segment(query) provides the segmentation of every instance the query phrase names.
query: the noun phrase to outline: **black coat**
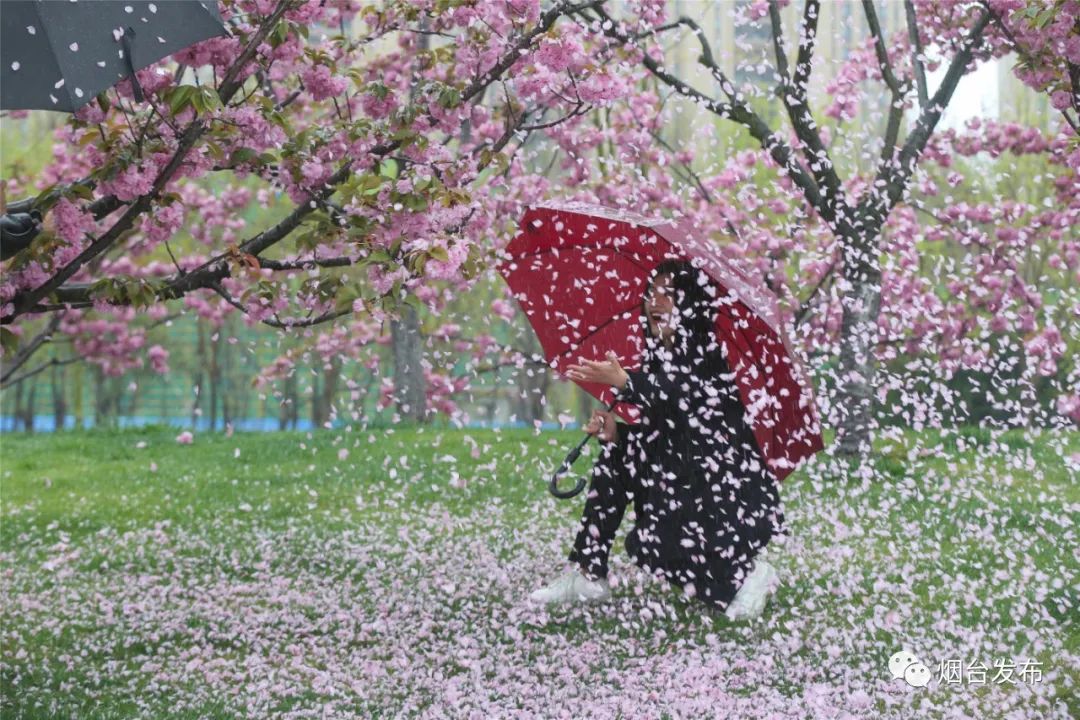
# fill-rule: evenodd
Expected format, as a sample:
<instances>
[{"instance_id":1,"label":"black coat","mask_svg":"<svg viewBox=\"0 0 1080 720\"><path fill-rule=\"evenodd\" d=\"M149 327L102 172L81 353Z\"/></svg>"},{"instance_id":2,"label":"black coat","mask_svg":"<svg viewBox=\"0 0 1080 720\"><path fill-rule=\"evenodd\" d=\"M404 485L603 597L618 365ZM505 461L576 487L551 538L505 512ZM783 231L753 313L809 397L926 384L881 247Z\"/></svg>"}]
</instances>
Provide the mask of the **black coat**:
<instances>
[{"instance_id":1,"label":"black coat","mask_svg":"<svg viewBox=\"0 0 1080 720\"><path fill-rule=\"evenodd\" d=\"M617 426L629 441L628 463L642 493L645 517L638 517L626 541L627 550L636 563L680 586L692 585L698 599L724 607L734 596L755 554L777 534L788 532L779 497L779 483L763 461L731 374L716 370L694 374L661 351L646 355L641 370L627 372L630 381L618 394L619 400L637 405L642 410L637 424Z\"/></svg>"}]
</instances>

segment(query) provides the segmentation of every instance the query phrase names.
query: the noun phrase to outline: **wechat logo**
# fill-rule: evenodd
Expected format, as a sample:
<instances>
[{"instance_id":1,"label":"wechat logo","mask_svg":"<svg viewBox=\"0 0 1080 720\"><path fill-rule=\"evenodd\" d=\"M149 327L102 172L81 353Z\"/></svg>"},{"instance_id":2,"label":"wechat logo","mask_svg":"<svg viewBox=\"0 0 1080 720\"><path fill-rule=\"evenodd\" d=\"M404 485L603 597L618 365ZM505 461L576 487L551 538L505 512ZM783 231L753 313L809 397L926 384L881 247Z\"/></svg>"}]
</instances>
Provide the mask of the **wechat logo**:
<instances>
[{"instance_id":1,"label":"wechat logo","mask_svg":"<svg viewBox=\"0 0 1080 720\"><path fill-rule=\"evenodd\" d=\"M931 670L912 653L906 649L893 654L889 661L889 670L894 678L901 678L907 681L912 687L925 687L929 682Z\"/></svg>"}]
</instances>

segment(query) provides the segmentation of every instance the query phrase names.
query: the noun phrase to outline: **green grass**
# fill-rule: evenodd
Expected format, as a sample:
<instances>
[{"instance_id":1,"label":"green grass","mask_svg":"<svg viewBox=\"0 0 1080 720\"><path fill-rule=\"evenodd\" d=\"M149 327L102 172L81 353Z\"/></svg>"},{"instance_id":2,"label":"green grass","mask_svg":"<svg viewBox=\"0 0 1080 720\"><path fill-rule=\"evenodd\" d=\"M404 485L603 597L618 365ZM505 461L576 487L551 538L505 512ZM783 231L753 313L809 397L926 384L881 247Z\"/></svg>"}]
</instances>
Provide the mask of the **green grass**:
<instances>
[{"instance_id":1,"label":"green grass","mask_svg":"<svg viewBox=\"0 0 1080 720\"><path fill-rule=\"evenodd\" d=\"M430 649L430 667L445 679L405 691L364 674L379 699L346 705L359 714L406 714L407 702L439 706L438 688L455 676L524 704L522 693L470 675L469 667L446 655L468 621L487 655L504 653L526 666L552 660L553 647L578 647L600 637L608 645L602 659L584 657L593 677L624 673L641 653L672 658L716 647L773 653L775 671L769 678L731 673L730 694L752 698L766 688L794 701L816 681L839 687L853 671L884 668L884 658L907 643L945 647L969 632L986 633L1002 656L1037 657L1057 672L1051 694L1075 713L1076 668L1061 668L1062 651L1077 654L1074 530L1080 488L1063 458L1080 451L1080 433L911 432L878 441L871 476L862 477L846 462L822 456L784 481L782 494L796 542L774 561L791 580L771 602L764 624L731 624L673 591L648 583L641 595L622 587L617 611L553 613L540 622L513 609L540 567L554 570L553 537L568 551L583 499L559 501L546 494L547 477L580 436L574 431L405 429L197 436L190 447L175 443L176 430L94 431L0 438L0 551L4 556L3 605L40 600L47 608L4 613L2 717L129 717L147 713L144 701L177 717L235 717L229 682L207 690L195 672L149 687L154 671L139 671L145 662L180 663L174 657L195 648L237 663L299 642L328 668L350 667L347 653L393 669L390 654L407 650L414 661ZM125 585L143 583L175 594L151 603L158 616L185 619L158 632L136 615L99 627L100 587L126 600ZM447 582L458 586L414 614L392 615L409 582L435 597ZM268 715L320 706L320 693L300 679L302 690L265 706ZM934 703L919 716L932 717L959 702L952 687L923 688ZM465 592L460 586L493 568L506 568L508 582ZM354 630L387 612L396 620L385 637ZM267 581L303 586L294 593L259 595ZM900 612L900 626L880 626L883 606ZM229 610L199 604L216 587ZM74 608L78 616L34 626L63 608ZM79 554L46 573L43 564L73 550ZM328 613L352 609L360 619L327 621ZM619 535L613 567L628 569ZM787 645L794 628L808 636L796 648ZM586 474L592 455L581 458L574 470ZM1032 637L1039 637L1044 650L1027 652ZM452 471L465 480L464 488L451 485ZM243 619L243 613L266 613L262 620ZM508 638L512 627L525 639Z\"/></svg>"}]
</instances>

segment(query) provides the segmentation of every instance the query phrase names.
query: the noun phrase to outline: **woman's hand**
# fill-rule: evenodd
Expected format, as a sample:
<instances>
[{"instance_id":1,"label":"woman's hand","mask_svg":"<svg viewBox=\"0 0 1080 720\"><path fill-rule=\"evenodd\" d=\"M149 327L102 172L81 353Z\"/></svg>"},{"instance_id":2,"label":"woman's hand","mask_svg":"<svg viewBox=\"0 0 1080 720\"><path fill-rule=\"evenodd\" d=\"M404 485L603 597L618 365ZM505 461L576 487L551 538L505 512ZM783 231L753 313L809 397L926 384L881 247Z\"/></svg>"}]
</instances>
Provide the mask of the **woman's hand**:
<instances>
[{"instance_id":1,"label":"woman's hand","mask_svg":"<svg viewBox=\"0 0 1080 720\"><path fill-rule=\"evenodd\" d=\"M581 365L568 365L568 377L576 381L601 383L614 386L621 390L625 386L628 379L627 373L622 369L614 352L609 350L606 355L608 359L604 361L583 360Z\"/></svg>"},{"instance_id":2,"label":"woman's hand","mask_svg":"<svg viewBox=\"0 0 1080 720\"><path fill-rule=\"evenodd\" d=\"M598 409L593 411L592 416L584 428L586 433L591 435L595 434L601 442L614 442L617 438L616 419L614 413Z\"/></svg>"}]
</instances>

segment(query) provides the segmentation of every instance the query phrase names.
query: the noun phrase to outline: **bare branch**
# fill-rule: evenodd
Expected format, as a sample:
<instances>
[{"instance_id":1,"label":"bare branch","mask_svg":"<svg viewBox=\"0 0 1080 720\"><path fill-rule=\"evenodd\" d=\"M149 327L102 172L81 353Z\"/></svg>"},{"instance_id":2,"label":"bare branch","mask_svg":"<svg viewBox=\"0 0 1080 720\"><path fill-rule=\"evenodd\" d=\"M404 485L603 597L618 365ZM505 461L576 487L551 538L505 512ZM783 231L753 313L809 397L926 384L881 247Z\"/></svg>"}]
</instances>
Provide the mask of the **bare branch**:
<instances>
[{"instance_id":1,"label":"bare branch","mask_svg":"<svg viewBox=\"0 0 1080 720\"><path fill-rule=\"evenodd\" d=\"M803 147L803 153L819 188L824 188L824 198L821 204L814 204L822 215L829 223L846 222L845 218L837 214L837 208L844 196L843 187L830 156L822 141L811 113L805 86L801 88L793 88L788 85L787 62L783 49L782 32L779 10L775 0L770 0L769 10L771 27L781 82L779 93L792 126ZM817 11L811 14L809 8L804 19L804 32L809 37L816 33ZM812 63L812 45L807 48L800 47L800 64L805 63L807 74Z\"/></svg>"},{"instance_id":2,"label":"bare branch","mask_svg":"<svg viewBox=\"0 0 1080 720\"><path fill-rule=\"evenodd\" d=\"M0 381L0 388L6 390L52 367L67 365L85 359L79 356L62 359L53 358L34 369L22 374L11 380L4 379Z\"/></svg>"},{"instance_id":3,"label":"bare branch","mask_svg":"<svg viewBox=\"0 0 1080 720\"><path fill-rule=\"evenodd\" d=\"M732 86L712 57L711 49L700 27L691 19L682 16L673 26L685 25L694 31L702 47L699 63L705 66L721 84L721 88L732 100L730 105L709 97L678 78L668 73L648 54L644 54L642 62L655 76L681 94L721 117L744 125L779 166L789 173L793 180L802 190L808 201L820 212L824 212L825 204L816 183L800 165L792 150L779 134L774 133L756 113L738 98ZM603 33L624 43L632 42L632 37L619 30L615 21L598 6L595 11L601 17Z\"/></svg>"},{"instance_id":4,"label":"bare branch","mask_svg":"<svg viewBox=\"0 0 1080 720\"><path fill-rule=\"evenodd\" d=\"M934 129L972 58L974 47L981 41L982 35L990 19L990 14L984 11L977 19L950 65L938 90L926 108L922 111L914 128L907 138L896 163L889 159L882 161L869 190L860 202L858 210L859 217L879 226L903 193L917 161L932 134Z\"/></svg>"},{"instance_id":5,"label":"bare branch","mask_svg":"<svg viewBox=\"0 0 1080 720\"><path fill-rule=\"evenodd\" d=\"M779 8L776 0L769 0L768 7L772 32L772 36L774 47L774 51L777 61L777 68L781 81L781 87L786 87L790 79L786 54L783 45L783 38Z\"/></svg>"},{"instance_id":6,"label":"bare branch","mask_svg":"<svg viewBox=\"0 0 1080 720\"><path fill-rule=\"evenodd\" d=\"M816 39L818 18L820 14L820 8L818 0L805 0L799 50L792 82L793 90L804 103L808 103L809 80L812 69L812 59Z\"/></svg>"},{"instance_id":7,"label":"bare branch","mask_svg":"<svg viewBox=\"0 0 1080 720\"><path fill-rule=\"evenodd\" d=\"M56 330L63 316L57 314L52 317L43 330L17 352L10 362L4 362L5 369L0 376L0 384L6 384L13 373L23 365L29 358L42 344L51 340L52 333Z\"/></svg>"},{"instance_id":8,"label":"bare branch","mask_svg":"<svg viewBox=\"0 0 1080 720\"><path fill-rule=\"evenodd\" d=\"M699 175L686 163L681 163L685 169L690 179L704 200L710 204L714 201L704 184ZM660 134L650 129L649 132L652 137L667 150L674 153L675 149L668 142L664 140Z\"/></svg>"},{"instance_id":9,"label":"bare branch","mask_svg":"<svg viewBox=\"0 0 1080 720\"><path fill-rule=\"evenodd\" d=\"M835 280L835 273L838 263L834 262L822 275L811 292L805 300L801 301L799 307L794 316L794 325L798 326L807 316L811 307L811 302L828 279Z\"/></svg>"},{"instance_id":10,"label":"bare branch","mask_svg":"<svg viewBox=\"0 0 1080 720\"><path fill-rule=\"evenodd\" d=\"M545 123L533 125L521 125L520 130L531 131L549 128L567 121L572 118L583 115L593 108L591 105L587 105L581 100L571 112L564 116L553 121Z\"/></svg>"},{"instance_id":11,"label":"bare branch","mask_svg":"<svg viewBox=\"0 0 1080 720\"><path fill-rule=\"evenodd\" d=\"M887 162L892 159L898 138L901 122L903 118L904 102L894 94L890 97L889 112L882 151L880 156L881 162Z\"/></svg>"},{"instance_id":12,"label":"bare branch","mask_svg":"<svg viewBox=\"0 0 1080 720\"><path fill-rule=\"evenodd\" d=\"M887 51L884 38L876 13L873 0L863 0L863 7L874 42L875 50L883 79L891 91L890 106L881 158L884 163L891 160L895 149L903 114L903 98L910 90L910 81L903 84L898 82L892 70Z\"/></svg>"},{"instance_id":13,"label":"bare branch","mask_svg":"<svg viewBox=\"0 0 1080 720\"><path fill-rule=\"evenodd\" d=\"M909 88L900 84L894 74L889 60L884 38L877 16L873 0L863 0L863 6L870 31L874 39L875 51L883 79L894 96L904 96Z\"/></svg>"},{"instance_id":14,"label":"bare branch","mask_svg":"<svg viewBox=\"0 0 1080 720\"><path fill-rule=\"evenodd\" d=\"M904 0L907 26L912 50L912 62L915 74L920 109L925 108L928 103L928 93L925 66L920 56L923 51L919 34L916 14L912 0Z\"/></svg>"}]
</instances>

